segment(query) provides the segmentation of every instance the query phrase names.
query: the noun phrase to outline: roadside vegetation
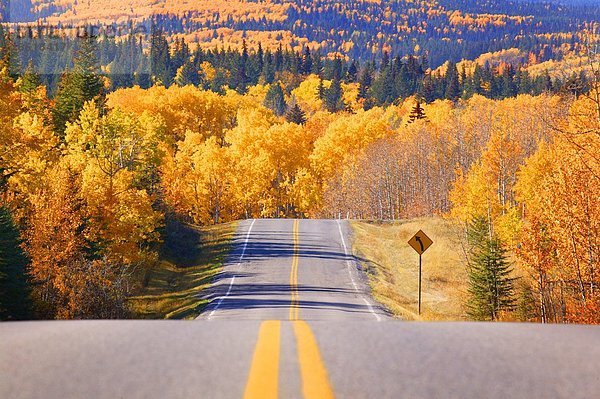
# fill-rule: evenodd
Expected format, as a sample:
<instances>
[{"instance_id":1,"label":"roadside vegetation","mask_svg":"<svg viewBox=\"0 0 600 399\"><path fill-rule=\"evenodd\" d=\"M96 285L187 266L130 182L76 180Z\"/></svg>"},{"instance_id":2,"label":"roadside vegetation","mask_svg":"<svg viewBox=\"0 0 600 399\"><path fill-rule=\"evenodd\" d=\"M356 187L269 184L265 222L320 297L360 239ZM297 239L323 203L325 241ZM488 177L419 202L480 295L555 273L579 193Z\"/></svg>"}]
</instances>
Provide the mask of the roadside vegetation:
<instances>
[{"instance_id":1,"label":"roadside vegetation","mask_svg":"<svg viewBox=\"0 0 600 399\"><path fill-rule=\"evenodd\" d=\"M220 271L223 263L229 253L236 229L237 222L202 227L190 225L174 224L157 262L154 266L148 269L143 269L138 273L134 295L128 299L129 307L133 317L138 318L177 319L192 319L198 316L208 301L203 298L202 291L210 285L213 279Z\"/></svg>"},{"instance_id":2,"label":"roadside vegetation","mask_svg":"<svg viewBox=\"0 0 600 399\"><path fill-rule=\"evenodd\" d=\"M600 75L590 75L583 91L487 98L459 86L455 71L447 71L443 83L445 99L429 100L425 92L376 105L365 103L362 83L342 84L343 69L338 57L332 79L308 71L292 82L282 73L276 73L272 81L228 91L223 83L216 92L181 78L176 85L154 76L151 87L110 88L111 76L99 72L95 37L83 37L73 63L73 69L61 76L56 94L50 97L32 65L22 75L10 72L15 48L0 44L0 208L4 209L2 224L10 230L0 238L0 304L2 318L21 318L30 311L38 318L129 318L130 307L145 317L191 317L201 304L196 295L215 273L212 257L192 254L185 270L169 248L171 220L203 226L217 225L251 217L305 217L398 220L446 215L457 222L464 238L475 219L488 231L473 242L461 269L452 255L459 247L444 240L445 222L428 230L438 245L424 255L434 259L428 273L430 318L464 317L456 302L459 293L469 293L471 318L493 320L514 317L530 321L600 323L600 251L597 241L600 228ZM408 252L405 260L365 255L380 266L387 293L409 316L415 287L395 292L393 283L410 284L392 266L410 267ZM509 283L513 269L523 270L523 279ZM13 305L32 300L27 313ZM397 61L387 60L382 71L398 67ZM245 63L231 69L244 78ZM406 241L413 228L389 247ZM476 92L490 86L479 81ZM390 233L371 230L373 237ZM444 283L456 291L444 293ZM598 70L600 55L591 63Z\"/></svg>"},{"instance_id":3,"label":"roadside vegetation","mask_svg":"<svg viewBox=\"0 0 600 399\"><path fill-rule=\"evenodd\" d=\"M387 222L375 222L357 221L351 223L354 235L353 250L366 270L374 298L386 307L395 316L407 320L467 320L467 310L465 306L467 298L468 278L462 255L459 236L461 230L458 225L442 218L435 217ZM435 243L423 254L422 281L422 315L418 316L418 254L406 243L421 228Z\"/></svg>"}]
</instances>

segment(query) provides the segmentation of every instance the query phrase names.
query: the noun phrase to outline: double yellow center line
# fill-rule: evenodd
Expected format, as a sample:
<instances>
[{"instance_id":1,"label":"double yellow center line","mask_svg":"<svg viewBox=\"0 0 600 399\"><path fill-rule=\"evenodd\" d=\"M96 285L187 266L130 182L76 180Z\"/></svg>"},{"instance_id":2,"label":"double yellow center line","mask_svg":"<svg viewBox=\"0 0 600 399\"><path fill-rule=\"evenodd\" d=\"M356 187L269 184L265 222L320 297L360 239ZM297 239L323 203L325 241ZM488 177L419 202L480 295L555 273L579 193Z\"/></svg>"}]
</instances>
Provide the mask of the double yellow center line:
<instances>
[{"instance_id":1,"label":"double yellow center line","mask_svg":"<svg viewBox=\"0 0 600 399\"><path fill-rule=\"evenodd\" d=\"M298 265L299 261L299 220L294 220L293 233L294 251L290 276L291 298L289 317L293 324L293 328L297 346L297 353L301 374L303 397L309 399L331 399L335 397L329 380L327 370L321 357L317 342L308 323L299 319ZM279 385L279 370L281 331L281 321L271 320L261 324L244 395L244 399L274 399L278 397Z\"/></svg>"}]
</instances>

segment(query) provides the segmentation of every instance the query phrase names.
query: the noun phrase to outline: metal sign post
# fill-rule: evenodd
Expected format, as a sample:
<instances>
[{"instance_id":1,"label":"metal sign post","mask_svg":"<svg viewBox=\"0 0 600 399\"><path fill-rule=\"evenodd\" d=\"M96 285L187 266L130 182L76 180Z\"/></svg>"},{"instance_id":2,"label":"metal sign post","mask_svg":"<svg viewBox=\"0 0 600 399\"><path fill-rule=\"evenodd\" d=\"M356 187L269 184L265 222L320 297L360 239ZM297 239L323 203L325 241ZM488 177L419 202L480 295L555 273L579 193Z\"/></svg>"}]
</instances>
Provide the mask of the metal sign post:
<instances>
[{"instance_id":1,"label":"metal sign post","mask_svg":"<svg viewBox=\"0 0 600 399\"><path fill-rule=\"evenodd\" d=\"M419 270L418 293L418 314L421 315L421 302L422 292L421 288L422 274L422 255L434 242L420 229L408 242L411 247L419 254Z\"/></svg>"}]
</instances>

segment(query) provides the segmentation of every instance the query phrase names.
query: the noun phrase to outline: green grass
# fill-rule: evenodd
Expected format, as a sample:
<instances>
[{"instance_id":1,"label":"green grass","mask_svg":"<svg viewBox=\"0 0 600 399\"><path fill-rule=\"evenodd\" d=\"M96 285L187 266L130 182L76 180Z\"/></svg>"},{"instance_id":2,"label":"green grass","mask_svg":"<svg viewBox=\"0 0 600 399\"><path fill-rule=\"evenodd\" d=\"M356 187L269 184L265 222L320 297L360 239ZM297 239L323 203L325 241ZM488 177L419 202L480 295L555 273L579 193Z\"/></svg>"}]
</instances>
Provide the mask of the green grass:
<instances>
[{"instance_id":1,"label":"green grass","mask_svg":"<svg viewBox=\"0 0 600 399\"><path fill-rule=\"evenodd\" d=\"M408 320L466 320L464 305L468 279L465 266L461 256L461 247L459 241L460 229L450 221L440 218L420 218L387 223L365 222L351 222L354 233L353 251L359 257L365 259L363 263L367 271L373 296L396 316ZM418 254L406 243L420 228L433 240L433 244L423 255L422 304L422 315L418 317Z\"/></svg>"},{"instance_id":2,"label":"green grass","mask_svg":"<svg viewBox=\"0 0 600 399\"><path fill-rule=\"evenodd\" d=\"M175 225L167 226L167 237L158 261L154 266L137 274L136 281L135 294L128 299L130 309L135 318L168 319L194 319L206 305L207 301L201 298L203 289L209 287L214 277L221 270L222 264L231 249L232 240L236 230L237 222L206 227Z\"/></svg>"}]
</instances>

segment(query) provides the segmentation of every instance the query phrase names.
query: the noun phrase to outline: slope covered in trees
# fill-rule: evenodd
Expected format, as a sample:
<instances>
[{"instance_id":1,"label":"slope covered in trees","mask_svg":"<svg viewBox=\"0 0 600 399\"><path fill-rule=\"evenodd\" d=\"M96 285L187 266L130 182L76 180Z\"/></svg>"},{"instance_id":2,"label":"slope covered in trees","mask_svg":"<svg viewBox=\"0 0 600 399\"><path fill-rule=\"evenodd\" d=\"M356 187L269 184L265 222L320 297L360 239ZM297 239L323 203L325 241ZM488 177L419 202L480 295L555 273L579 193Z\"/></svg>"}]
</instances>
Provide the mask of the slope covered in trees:
<instances>
[{"instance_id":1,"label":"slope covered in trees","mask_svg":"<svg viewBox=\"0 0 600 399\"><path fill-rule=\"evenodd\" d=\"M136 0L123 3L108 0L84 1L36 1L13 4L13 22L37 20L45 25L63 26L104 23L123 30L132 21L149 29L152 25L164 31L171 38L185 37L190 44L208 49L219 47L241 49L243 39L255 50L261 42L264 49L274 51L280 45L299 52L306 45L325 54L342 54L350 58L365 61L381 57L384 51L401 55L428 55L431 65L436 67L448 60L474 59L483 53L516 47L544 61L560 57L564 46L577 42L577 32L587 24L599 20L600 8L596 3L476 0L362 1L338 2L329 0L219 1L193 0L176 0L162 1ZM17 18L28 13L27 4L31 5L28 18ZM18 4L24 9L16 13Z\"/></svg>"},{"instance_id":2,"label":"slope covered in trees","mask_svg":"<svg viewBox=\"0 0 600 399\"><path fill-rule=\"evenodd\" d=\"M54 318L125 317L131 274L154 263L164 235L164 221L174 219L210 225L248 217L346 217L385 219L444 214L468 224L483 219L490 235L472 258L482 267L473 284L478 285L490 271L506 277L505 250L515 251L517 261L527 273L515 294L532 305L524 320L598 322L598 245L600 182L600 84L596 75L584 76L578 90L558 90L555 81L545 88L523 90L525 78L489 66L466 73L450 63L438 74L424 73L422 58L385 57L381 62L362 65L337 58L325 59L305 48L304 53L244 51L189 52L183 40L170 52L164 36L157 33L151 56L160 64L145 85L117 84L101 71L92 40L78 46L72 70L61 75L56 96L51 99L34 68L15 76L9 69L15 49L5 45L0 53L0 162L3 221L10 231L5 240L12 257L19 256L27 274L19 275L19 268L2 267L6 254L0 253L1 289L6 292L6 276L31 286L18 291L32 299L37 316ZM491 298L500 304L474 316L497 319L513 308L511 298ZM200 66L204 77L196 86L182 67L186 63ZM472 293L484 302L480 288Z\"/></svg>"}]
</instances>

